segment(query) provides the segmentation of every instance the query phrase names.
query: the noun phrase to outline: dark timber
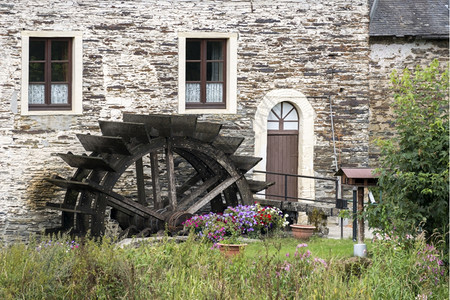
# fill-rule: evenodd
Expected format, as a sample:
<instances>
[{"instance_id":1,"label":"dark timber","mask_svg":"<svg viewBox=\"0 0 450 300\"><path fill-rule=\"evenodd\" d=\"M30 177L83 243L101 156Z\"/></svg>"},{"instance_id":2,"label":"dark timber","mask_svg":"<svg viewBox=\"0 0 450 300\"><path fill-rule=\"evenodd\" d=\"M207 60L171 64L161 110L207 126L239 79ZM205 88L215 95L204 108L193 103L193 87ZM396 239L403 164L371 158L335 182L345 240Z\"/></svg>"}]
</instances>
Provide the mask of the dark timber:
<instances>
[{"instance_id":1,"label":"dark timber","mask_svg":"<svg viewBox=\"0 0 450 300\"><path fill-rule=\"evenodd\" d=\"M122 122L99 121L102 135L78 134L77 136L84 148L91 155L58 154L62 159L71 166L77 169L72 177L67 179L55 176L46 180L66 190L66 194L62 203L47 203L47 208L61 211L62 215L61 227L49 230L48 233L61 231L82 235L89 232L96 237L105 233L106 215L118 222L125 233L145 236L163 229L167 226L171 230L178 230L186 219L202 210L222 211L226 206L241 204L252 204L254 192L267 188L270 184L264 182L246 181L245 174L259 162L261 158L238 156L234 155L244 139L240 137L220 136L221 124L205 122L197 122L197 115L147 115L125 114ZM183 168L191 170L191 175L181 177L178 169L179 159L186 161ZM122 177L127 184L119 183ZM134 188L135 193L129 193Z\"/></svg>"}]
</instances>

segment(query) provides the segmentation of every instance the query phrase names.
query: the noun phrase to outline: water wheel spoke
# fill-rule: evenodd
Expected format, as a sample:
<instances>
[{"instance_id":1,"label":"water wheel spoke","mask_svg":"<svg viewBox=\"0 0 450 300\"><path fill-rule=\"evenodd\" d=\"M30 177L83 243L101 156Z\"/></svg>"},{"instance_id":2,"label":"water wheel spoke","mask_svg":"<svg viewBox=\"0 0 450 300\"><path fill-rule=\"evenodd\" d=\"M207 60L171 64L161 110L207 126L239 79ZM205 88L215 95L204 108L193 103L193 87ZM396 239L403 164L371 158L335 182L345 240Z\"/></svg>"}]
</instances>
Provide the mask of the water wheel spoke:
<instances>
[{"instance_id":1,"label":"water wheel spoke","mask_svg":"<svg viewBox=\"0 0 450 300\"><path fill-rule=\"evenodd\" d=\"M177 207L176 188L175 177L174 162L173 158L172 141L169 139L167 139L167 144L165 149L166 159L166 166L168 185L168 192L169 204L172 210L175 211Z\"/></svg>"},{"instance_id":2,"label":"water wheel spoke","mask_svg":"<svg viewBox=\"0 0 450 300\"><path fill-rule=\"evenodd\" d=\"M200 173L196 173L196 174L188 179L182 186L177 189L177 197L181 197L186 191L193 187L196 183L200 181L203 177Z\"/></svg>"},{"instance_id":3,"label":"water wheel spoke","mask_svg":"<svg viewBox=\"0 0 450 300\"><path fill-rule=\"evenodd\" d=\"M155 152L150 153L151 176L152 178L152 185L153 201L154 209L158 209L162 208L161 190L160 183L159 175L158 160L158 154L155 150Z\"/></svg>"},{"instance_id":4,"label":"water wheel spoke","mask_svg":"<svg viewBox=\"0 0 450 300\"><path fill-rule=\"evenodd\" d=\"M212 177L207 180L199 187L180 201L179 206L179 210L185 210L189 208L199 196L200 196L219 181L221 177L221 176L217 175L217 176Z\"/></svg>"},{"instance_id":5,"label":"water wheel spoke","mask_svg":"<svg viewBox=\"0 0 450 300\"><path fill-rule=\"evenodd\" d=\"M237 190L236 186L234 184L232 185L226 189L224 189L223 193L227 206L234 206L238 205Z\"/></svg>"},{"instance_id":6,"label":"water wheel spoke","mask_svg":"<svg viewBox=\"0 0 450 300\"><path fill-rule=\"evenodd\" d=\"M237 176L234 177L230 177L223 181L212 190L209 192L201 199L194 204L188 209L187 208L186 212L193 214L203 207L206 204L222 192L222 190L223 190L227 188L241 178Z\"/></svg>"},{"instance_id":7,"label":"water wheel spoke","mask_svg":"<svg viewBox=\"0 0 450 300\"><path fill-rule=\"evenodd\" d=\"M105 231L106 216L110 209L110 217L118 222L121 229L134 228L133 231L146 235L161 229L166 225L174 229L179 229L184 220L204 207L209 207L214 211L224 211L224 198L227 205L248 204L254 199L246 179L243 175L258 162L260 158L233 156L242 143L243 137L226 137L220 135L221 124L206 122L197 122L197 115L146 115L124 114L122 122L99 121L102 136L83 134L76 135L86 151L92 151L91 155L58 154L62 159L71 166L79 169L69 181L60 177L49 178L50 182L67 190L62 204L49 203L47 207L62 211L62 229L67 230L73 228L73 232L85 233L90 230L93 235L102 235ZM145 173L148 160L143 159L150 155L151 182ZM152 192L151 199L146 190L151 183ZM252 184L253 191L265 185ZM159 177L161 173L166 173L166 178ZM177 190L176 182L183 183ZM161 199L167 190L167 199ZM193 169L190 173L185 167Z\"/></svg>"},{"instance_id":8,"label":"water wheel spoke","mask_svg":"<svg viewBox=\"0 0 450 300\"><path fill-rule=\"evenodd\" d=\"M145 190L145 185L143 167L143 162L142 158L140 158L135 162L136 168L136 179L137 183L138 203L139 203L146 206L147 204Z\"/></svg>"},{"instance_id":9,"label":"water wheel spoke","mask_svg":"<svg viewBox=\"0 0 450 300\"><path fill-rule=\"evenodd\" d=\"M76 213L94 215L95 213L95 211L91 209L82 208L77 206L73 206L63 203L55 203L47 202L46 205L47 208L49 208L62 211Z\"/></svg>"}]
</instances>

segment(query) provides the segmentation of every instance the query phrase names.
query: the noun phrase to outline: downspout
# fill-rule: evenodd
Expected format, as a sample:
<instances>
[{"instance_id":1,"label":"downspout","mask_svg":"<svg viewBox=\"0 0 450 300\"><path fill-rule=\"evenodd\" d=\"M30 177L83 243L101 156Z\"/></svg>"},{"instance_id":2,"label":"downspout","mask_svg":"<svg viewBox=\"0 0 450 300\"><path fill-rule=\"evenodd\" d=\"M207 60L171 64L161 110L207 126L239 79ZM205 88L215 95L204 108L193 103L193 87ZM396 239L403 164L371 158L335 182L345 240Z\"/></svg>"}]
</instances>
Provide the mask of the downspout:
<instances>
[{"instance_id":1,"label":"downspout","mask_svg":"<svg viewBox=\"0 0 450 300\"><path fill-rule=\"evenodd\" d=\"M370 20L372 19L375 14L376 8L377 10L378 0L374 0L370 9L370 15L369 13Z\"/></svg>"},{"instance_id":2,"label":"downspout","mask_svg":"<svg viewBox=\"0 0 450 300\"><path fill-rule=\"evenodd\" d=\"M336 145L335 137L334 122L332 104L332 99L330 94L328 97L329 98L330 112L330 117L332 133L333 148L334 156L335 171L337 172L339 170L337 158ZM337 199L342 199L341 177L342 176L337 176L336 189L336 202L337 204ZM341 239L343 239L343 218L341 217L340 219Z\"/></svg>"}]
</instances>

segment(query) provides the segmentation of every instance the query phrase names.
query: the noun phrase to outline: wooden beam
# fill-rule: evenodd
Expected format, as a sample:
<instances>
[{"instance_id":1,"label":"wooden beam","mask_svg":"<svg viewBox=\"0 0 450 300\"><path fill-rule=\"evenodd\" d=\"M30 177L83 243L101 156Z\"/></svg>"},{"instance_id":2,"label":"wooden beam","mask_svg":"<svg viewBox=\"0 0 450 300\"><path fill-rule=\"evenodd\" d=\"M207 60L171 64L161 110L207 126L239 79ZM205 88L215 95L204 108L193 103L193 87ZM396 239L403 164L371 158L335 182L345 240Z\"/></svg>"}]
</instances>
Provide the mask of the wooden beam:
<instances>
[{"instance_id":1,"label":"wooden beam","mask_svg":"<svg viewBox=\"0 0 450 300\"><path fill-rule=\"evenodd\" d=\"M99 121L100 128L103 135L106 136L120 137L126 140L135 139L140 143L144 144L148 143L150 139L146 129L145 125L140 123L120 122L108 121Z\"/></svg>"},{"instance_id":2,"label":"wooden beam","mask_svg":"<svg viewBox=\"0 0 450 300\"><path fill-rule=\"evenodd\" d=\"M220 176L215 176L211 178L210 178L204 182L203 183L203 184L190 194L183 198L180 202L179 206L179 210L182 211L188 209L194 203L195 199L205 192L212 186L218 182L220 178Z\"/></svg>"},{"instance_id":3,"label":"wooden beam","mask_svg":"<svg viewBox=\"0 0 450 300\"><path fill-rule=\"evenodd\" d=\"M168 137L178 136L183 137L189 137L193 135L196 129L197 117L196 115L172 115L154 114L150 115L128 114L124 114L123 117L124 121L130 122L141 123L146 125L148 131L151 136Z\"/></svg>"},{"instance_id":4,"label":"wooden beam","mask_svg":"<svg viewBox=\"0 0 450 300\"><path fill-rule=\"evenodd\" d=\"M226 201L227 206L234 206L238 205L237 190L235 187L236 186L230 186L230 187L224 190L223 193L224 196Z\"/></svg>"},{"instance_id":5,"label":"wooden beam","mask_svg":"<svg viewBox=\"0 0 450 300\"><path fill-rule=\"evenodd\" d=\"M150 216L154 217L160 220L164 220L165 218L163 215L156 212L151 209L136 202L131 200L127 199L121 195L114 192L107 192L108 196L110 196L107 201L109 205L119 210L127 210L132 213L132 215L136 214L142 217L146 218Z\"/></svg>"},{"instance_id":6,"label":"wooden beam","mask_svg":"<svg viewBox=\"0 0 450 300\"><path fill-rule=\"evenodd\" d=\"M199 181L201 180L203 176L198 173L195 174L195 175L190 178L178 189L177 190L177 197L179 197L182 195Z\"/></svg>"},{"instance_id":7,"label":"wooden beam","mask_svg":"<svg viewBox=\"0 0 450 300\"><path fill-rule=\"evenodd\" d=\"M146 206L147 204L145 190L144 174L143 169L143 163L142 158L140 158L135 162L136 170L137 189L138 197L138 203L139 203Z\"/></svg>"},{"instance_id":8,"label":"wooden beam","mask_svg":"<svg viewBox=\"0 0 450 300\"><path fill-rule=\"evenodd\" d=\"M95 212L90 219L86 214L76 214L75 230L81 232L87 232L89 229L89 225L90 221L96 220L100 220L101 224L103 224L104 216L100 215L96 209L93 209ZM78 209L87 210L91 209L93 203L97 204L98 193L87 191L82 191L78 203Z\"/></svg>"},{"instance_id":9,"label":"wooden beam","mask_svg":"<svg viewBox=\"0 0 450 300\"><path fill-rule=\"evenodd\" d=\"M149 115L133 114L123 113L123 119L125 122L129 122L145 124L147 131L151 137L170 137L170 130L171 124L170 115L155 114Z\"/></svg>"},{"instance_id":10,"label":"wooden beam","mask_svg":"<svg viewBox=\"0 0 450 300\"><path fill-rule=\"evenodd\" d=\"M81 190L96 190L91 186L89 184L89 183L82 181L82 182L71 180L67 180L59 176L54 176L51 178L45 178L45 180L59 187L69 189L74 189L78 191Z\"/></svg>"},{"instance_id":11,"label":"wooden beam","mask_svg":"<svg viewBox=\"0 0 450 300\"><path fill-rule=\"evenodd\" d=\"M236 186L237 186L241 197L242 203L242 204L246 205L250 205L253 204L253 194L250 189L245 177L243 177L238 180L237 179Z\"/></svg>"},{"instance_id":12,"label":"wooden beam","mask_svg":"<svg viewBox=\"0 0 450 300\"><path fill-rule=\"evenodd\" d=\"M67 163L72 167L79 168L94 170L112 171L115 172L115 168L108 163L103 158L99 157L80 155L74 155L71 153L65 154L59 153L58 155Z\"/></svg>"},{"instance_id":13,"label":"wooden beam","mask_svg":"<svg viewBox=\"0 0 450 300\"><path fill-rule=\"evenodd\" d=\"M107 204L119 210L129 214L135 214L139 215L143 217L147 217L151 216L164 221L164 216L141 204L137 202L130 200L119 194L115 192L107 190L98 184L94 182L87 180L82 181L84 182L65 181L57 179L50 180L59 186L68 186L82 190L88 190L92 192L102 193L110 198L106 198Z\"/></svg>"},{"instance_id":14,"label":"wooden beam","mask_svg":"<svg viewBox=\"0 0 450 300\"><path fill-rule=\"evenodd\" d=\"M223 124L204 122L197 122L195 131L193 137L198 140L209 143L213 141L218 135L221 129L222 125Z\"/></svg>"},{"instance_id":15,"label":"wooden beam","mask_svg":"<svg viewBox=\"0 0 450 300\"><path fill-rule=\"evenodd\" d=\"M235 166L239 169L245 172L246 172L253 168L262 158L258 157L244 156L230 156L231 160L233 161Z\"/></svg>"},{"instance_id":16,"label":"wooden beam","mask_svg":"<svg viewBox=\"0 0 450 300\"><path fill-rule=\"evenodd\" d=\"M154 209L158 209L163 208L161 196L161 189L159 177L158 154L157 152L151 152L150 155L151 172L152 180L152 188Z\"/></svg>"},{"instance_id":17,"label":"wooden beam","mask_svg":"<svg viewBox=\"0 0 450 300\"><path fill-rule=\"evenodd\" d=\"M247 180L248 183L251 191L254 193L256 193L265 189L275 184L275 182L258 181L254 180Z\"/></svg>"},{"instance_id":18,"label":"wooden beam","mask_svg":"<svg viewBox=\"0 0 450 300\"><path fill-rule=\"evenodd\" d=\"M244 139L243 137L231 137L219 136L213 141L212 145L227 154L233 154L239 147L242 143Z\"/></svg>"},{"instance_id":19,"label":"wooden beam","mask_svg":"<svg viewBox=\"0 0 450 300\"><path fill-rule=\"evenodd\" d=\"M233 176L235 177L230 177L225 180L218 185L204 196L201 200L198 201L194 204L188 209L187 208L186 212L193 214L203 207L205 205L224 190L225 189L227 188L235 182L240 179L240 176Z\"/></svg>"},{"instance_id":20,"label":"wooden beam","mask_svg":"<svg viewBox=\"0 0 450 300\"><path fill-rule=\"evenodd\" d=\"M68 212L83 214L94 215L96 212L94 210L85 208L73 207L73 206L62 203L55 203L47 202L46 204L46 208L54 209L56 210Z\"/></svg>"},{"instance_id":21,"label":"wooden beam","mask_svg":"<svg viewBox=\"0 0 450 300\"><path fill-rule=\"evenodd\" d=\"M197 117L196 115L172 115L171 118L171 129L170 131L172 136L190 137L194 135L195 131L196 131Z\"/></svg>"},{"instance_id":22,"label":"wooden beam","mask_svg":"<svg viewBox=\"0 0 450 300\"><path fill-rule=\"evenodd\" d=\"M85 149L86 151L90 151L98 153L104 153L126 155L131 155L131 154L121 137L98 136L92 135L81 134L77 134L77 137Z\"/></svg>"},{"instance_id":23,"label":"wooden beam","mask_svg":"<svg viewBox=\"0 0 450 300\"><path fill-rule=\"evenodd\" d=\"M166 166L168 185L168 192L169 204L171 208L172 211L175 211L177 207L176 188L175 178L174 163L173 156L172 141L169 139L167 139L167 144L165 149L166 159Z\"/></svg>"}]
</instances>

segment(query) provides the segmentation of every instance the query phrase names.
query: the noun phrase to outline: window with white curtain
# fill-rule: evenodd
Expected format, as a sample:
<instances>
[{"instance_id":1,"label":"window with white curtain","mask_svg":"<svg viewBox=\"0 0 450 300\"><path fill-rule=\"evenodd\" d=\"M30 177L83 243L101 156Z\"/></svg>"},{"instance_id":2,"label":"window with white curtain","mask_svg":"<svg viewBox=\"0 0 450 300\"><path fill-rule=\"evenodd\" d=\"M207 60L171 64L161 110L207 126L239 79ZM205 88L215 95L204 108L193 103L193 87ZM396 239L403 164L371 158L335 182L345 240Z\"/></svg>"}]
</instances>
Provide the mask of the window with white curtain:
<instances>
[{"instance_id":1,"label":"window with white curtain","mask_svg":"<svg viewBox=\"0 0 450 300\"><path fill-rule=\"evenodd\" d=\"M198 31L194 32L178 32L179 55L178 59L178 112L184 114L202 114L206 113L219 114L235 114L237 111L237 62L238 40L239 36L237 32L229 32Z\"/></svg>"},{"instance_id":2,"label":"window with white curtain","mask_svg":"<svg viewBox=\"0 0 450 300\"><path fill-rule=\"evenodd\" d=\"M186 39L185 92L185 96L186 108L218 108L225 107L226 73L226 39Z\"/></svg>"},{"instance_id":3,"label":"window with white curtain","mask_svg":"<svg viewBox=\"0 0 450 300\"><path fill-rule=\"evenodd\" d=\"M21 95L21 115L57 115L82 114L82 73L83 69L82 60L82 33L78 31L21 31L22 47L22 72Z\"/></svg>"},{"instance_id":4,"label":"window with white curtain","mask_svg":"<svg viewBox=\"0 0 450 300\"><path fill-rule=\"evenodd\" d=\"M71 110L71 96L70 92L71 88L72 50L72 38L30 38L29 42L28 73L28 102L29 110L39 110L52 109Z\"/></svg>"}]
</instances>

